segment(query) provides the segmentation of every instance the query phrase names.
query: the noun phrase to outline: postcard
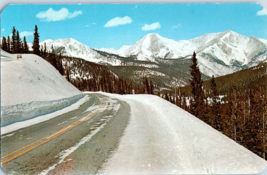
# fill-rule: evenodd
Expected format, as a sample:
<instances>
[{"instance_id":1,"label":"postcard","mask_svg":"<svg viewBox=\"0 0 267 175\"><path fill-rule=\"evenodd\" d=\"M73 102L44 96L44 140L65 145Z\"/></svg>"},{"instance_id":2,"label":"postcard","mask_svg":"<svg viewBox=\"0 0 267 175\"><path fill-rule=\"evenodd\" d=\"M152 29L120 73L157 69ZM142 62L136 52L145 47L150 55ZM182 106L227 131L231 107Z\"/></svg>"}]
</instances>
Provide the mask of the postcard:
<instances>
[{"instance_id":1,"label":"postcard","mask_svg":"<svg viewBox=\"0 0 267 175\"><path fill-rule=\"evenodd\" d=\"M254 3L180 3L142 4L15 4L6 6L1 13L1 167L8 174L60 174L64 175L97 174L253 174L262 172L267 166L267 90L267 12L261 5Z\"/></svg>"}]
</instances>

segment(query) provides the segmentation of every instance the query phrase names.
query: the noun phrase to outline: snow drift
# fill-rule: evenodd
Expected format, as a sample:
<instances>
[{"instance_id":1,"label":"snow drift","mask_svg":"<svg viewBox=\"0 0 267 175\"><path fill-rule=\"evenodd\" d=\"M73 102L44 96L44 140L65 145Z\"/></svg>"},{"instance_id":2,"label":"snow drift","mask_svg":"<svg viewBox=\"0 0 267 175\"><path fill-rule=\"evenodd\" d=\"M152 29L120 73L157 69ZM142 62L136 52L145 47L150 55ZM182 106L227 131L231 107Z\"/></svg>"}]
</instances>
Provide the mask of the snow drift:
<instances>
[{"instance_id":1,"label":"snow drift","mask_svg":"<svg viewBox=\"0 0 267 175\"><path fill-rule=\"evenodd\" d=\"M127 126L116 151L114 151L110 158L99 173L108 174L241 174L249 174L261 172L267 165L266 161L242 146L222 134L192 115L180 108L156 96L148 95L125 95L123 96L105 93L105 95L115 98L123 100L129 103L131 107L131 116L129 124Z\"/></svg>"},{"instance_id":2,"label":"snow drift","mask_svg":"<svg viewBox=\"0 0 267 175\"><path fill-rule=\"evenodd\" d=\"M17 54L10 54L1 50L1 127L18 121L28 120L27 119L35 117L39 115L46 114L70 105L77 101L84 96L81 92L72 85L50 64L39 56L31 54L22 54L22 59L17 59Z\"/></svg>"}]
</instances>

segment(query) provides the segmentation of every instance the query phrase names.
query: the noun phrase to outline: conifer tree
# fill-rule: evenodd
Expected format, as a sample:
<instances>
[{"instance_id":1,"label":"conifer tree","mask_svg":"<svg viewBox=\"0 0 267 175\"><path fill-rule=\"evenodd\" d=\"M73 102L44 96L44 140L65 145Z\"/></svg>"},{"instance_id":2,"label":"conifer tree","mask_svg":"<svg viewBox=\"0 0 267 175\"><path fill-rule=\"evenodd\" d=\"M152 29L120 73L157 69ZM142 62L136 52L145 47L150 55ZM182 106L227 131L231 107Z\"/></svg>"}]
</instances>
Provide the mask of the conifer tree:
<instances>
[{"instance_id":1,"label":"conifer tree","mask_svg":"<svg viewBox=\"0 0 267 175\"><path fill-rule=\"evenodd\" d=\"M212 123L211 123L214 127L215 125L215 129L220 129L219 123L220 117L219 107L218 100L218 94L217 87L214 76L212 76L212 78L210 82L211 91L212 103Z\"/></svg>"},{"instance_id":2,"label":"conifer tree","mask_svg":"<svg viewBox=\"0 0 267 175\"><path fill-rule=\"evenodd\" d=\"M47 50L46 43L45 41L44 46L43 56L46 60L47 53Z\"/></svg>"},{"instance_id":3,"label":"conifer tree","mask_svg":"<svg viewBox=\"0 0 267 175\"><path fill-rule=\"evenodd\" d=\"M166 91L165 93L165 100L170 101L169 97Z\"/></svg>"},{"instance_id":4,"label":"conifer tree","mask_svg":"<svg viewBox=\"0 0 267 175\"><path fill-rule=\"evenodd\" d=\"M233 129L233 138L236 142L236 123L237 125L236 121L237 117L236 115L237 107L237 92L236 85L234 85L232 94L232 98L231 103L232 103L231 105L232 109L231 107L232 111L231 109L232 112L231 117Z\"/></svg>"},{"instance_id":5,"label":"conifer tree","mask_svg":"<svg viewBox=\"0 0 267 175\"><path fill-rule=\"evenodd\" d=\"M154 94L154 86L152 81L150 81L150 94Z\"/></svg>"},{"instance_id":6,"label":"conifer tree","mask_svg":"<svg viewBox=\"0 0 267 175\"><path fill-rule=\"evenodd\" d=\"M7 51L7 47L6 38L4 36L2 39L1 48L2 50Z\"/></svg>"},{"instance_id":7,"label":"conifer tree","mask_svg":"<svg viewBox=\"0 0 267 175\"><path fill-rule=\"evenodd\" d=\"M143 77L143 81L144 91L145 94L149 94L149 86L148 81L146 77Z\"/></svg>"},{"instance_id":8,"label":"conifer tree","mask_svg":"<svg viewBox=\"0 0 267 175\"><path fill-rule=\"evenodd\" d=\"M33 53L37 55L40 55L40 51L39 38L38 28L36 24L35 26L34 33L34 38L32 47L33 49Z\"/></svg>"},{"instance_id":9,"label":"conifer tree","mask_svg":"<svg viewBox=\"0 0 267 175\"><path fill-rule=\"evenodd\" d=\"M63 74L64 76L64 69L62 63L62 59L61 52L56 60L57 61L56 66L57 64L56 68L62 76ZM109 80L106 81L109 82ZM108 78L108 75L107 76Z\"/></svg>"},{"instance_id":10,"label":"conifer tree","mask_svg":"<svg viewBox=\"0 0 267 175\"><path fill-rule=\"evenodd\" d=\"M16 44L15 42L16 46L16 50L17 49L16 53L21 53L22 50L21 45L21 41L18 29L16 32Z\"/></svg>"},{"instance_id":11,"label":"conifer tree","mask_svg":"<svg viewBox=\"0 0 267 175\"><path fill-rule=\"evenodd\" d=\"M178 93L178 94L176 98L177 102L176 100L176 105L180 107L182 106L181 93L181 89L179 86Z\"/></svg>"},{"instance_id":12,"label":"conifer tree","mask_svg":"<svg viewBox=\"0 0 267 175\"><path fill-rule=\"evenodd\" d=\"M41 47L40 52L40 56L43 57L43 45L39 46Z\"/></svg>"},{"instance_id":13,"label":"conifer tree","mask_svg":"<svg viewBox=\"0 0 267 175\"><path fill-rule=\"evenodd\" d=\"M204 106L203 93L202 86L203 82L201 79L201 74L199 69L195 52L194 51L192 58L192 65L190 66L191 70L191 75L190 84L192 89L193 99L192 106L189 106L193 109L190 109L196 117L201 118L204 116Z\"/></svg>"},{"instance_id":14,"label":"conifer tree","mask_svg":"<svg viewBox=\"0 0 267 175\"><path fill-rule=\"evenodd\" d=\"M29 52L27 43L26 38L24 35L23 41L24 45L23 43L23 49L24 53L28 53Z\"/></svg>"},{"instance_id":15,"label":"conifer tree","mask_svg":"<svg viewBox=\"0 0 267 175\"><path fill-rule=\"evenodd\" d=\"M10 49L10 37L8 35L7 42L7 52L11 53L9 52L11 52Z\"/></svg>"},{"instance_id":16,"label":"conifer tree","mask_svg":"<svg viewBox=\"0 0 267 175\"><path fill-rule=\"evenodd\" d=\"M12 30L12 34L11 49L12 53L17 53L17 46L16 48L17 44L16 45L17 41L16 30L14 26Z\"/></svg>"}]
</instances>

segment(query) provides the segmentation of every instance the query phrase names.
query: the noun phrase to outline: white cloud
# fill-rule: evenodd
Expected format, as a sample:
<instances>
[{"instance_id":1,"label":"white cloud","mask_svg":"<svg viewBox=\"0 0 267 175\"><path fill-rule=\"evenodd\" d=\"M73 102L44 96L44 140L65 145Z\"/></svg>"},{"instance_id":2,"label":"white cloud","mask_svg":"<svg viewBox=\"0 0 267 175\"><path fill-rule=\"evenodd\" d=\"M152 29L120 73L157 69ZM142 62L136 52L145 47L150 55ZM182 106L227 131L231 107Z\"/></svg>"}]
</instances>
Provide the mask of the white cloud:
<instances>
[{"instance_id":1,"label":"white cloud","mask_svg":"<svg viewBox=\"0 0 267 175\"><path fill-rule=\"evenodd\" d=\"M147 31L151 30L155 30L161 28L160 23L158 22L154 22L156 23L153 23L149 25L150 24L145 24L142 28L142 30Z\"/></svg>"},{"instance_id":2,"label":"white cloud","mask_svg":"<svg viewBox=\"0 0 267 175\"><path fill-rule=\"evenodd\" d=\"M2 31L3 32L6 30L3 28Z\"/></svg>"},{"instance_id":3,"label":"white cloud","mask_svg":"<svg viewBox=\"0 0 267 175\"><path fill-rule=\"evenodd\" d=\"M27 37L28 36L32 36L34 34L32 33L34 32L24 31L20 33L20 38L23 38L24 36Z\"/></svg>"},{"instance_id":4,"label":"white cloud","mask_svg":"<svg viewBox=\"0 0 267 175\"><path fill-rule=\"evenodd\" d=\"M126 16L122 18L120 17L116 17L108 21L104 26L104 27L109 28L107 27L112 27L120 25L130 24L132 21L132 19L130 17Z\"/></svg>"},{"instance_id":5,"label":"white cloud","mask_svg":"<svg viewBox=\"0 0 267 175\"><path fill-rule=\"evenodd\" d=\"M260 16L267 15L267 11L263 8L263 9L257 12L257 15Z\"/></svg>"},{"instance_id":6,"label":"white cloud","mask_svg":"<svg viewBox=\"0 0 267 175\"><path fill-rule=\"evenodd\" d=\"M53 10L53 8L50 8L46 11L42 11L37 14L36 17L42 19L42 21L50 22L51 21L59 21L67 19L70 19L82 14L82 11L75 11L72 13L71 13L67 10L69 9L63 8L57 11Z\"/></svg>"},{"instance_id":7,"label":"white cloud","mask_svg":"<svg viewBox=\"0 0 267 175\"><path fill-rule=\"evenodd\" d=\"M89 27L89 25L86 25L86 27Z\"/></svg>"},{"instance_id":8,"label":"white cloud","mask_svg":"<svg viewBox=\"0 0 267 175\"><path fill-rule=\"evenodd\" d=\"M91 24L96 25L96 23L94 22Z\"/></svg>"},{"instance_id":9,"label":"white cloud","mask_svg":"<svg viewBox=\"0 0 267 175\"><path fill-rule=\"evenodd\" d=\"M80 11L75 11L72 13L68 13L70 14L66 17L70 19L82 14L82 13L81 9Z\"/></svg>"}]
</instances>

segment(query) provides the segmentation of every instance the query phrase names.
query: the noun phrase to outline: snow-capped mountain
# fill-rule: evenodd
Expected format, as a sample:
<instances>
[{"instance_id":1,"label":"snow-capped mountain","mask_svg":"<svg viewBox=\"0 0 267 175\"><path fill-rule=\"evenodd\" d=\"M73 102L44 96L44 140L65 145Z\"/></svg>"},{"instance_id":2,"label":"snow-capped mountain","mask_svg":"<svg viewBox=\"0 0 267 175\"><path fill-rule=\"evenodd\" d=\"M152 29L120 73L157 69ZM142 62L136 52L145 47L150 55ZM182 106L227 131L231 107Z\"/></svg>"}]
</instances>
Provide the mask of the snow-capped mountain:
<instances>
[{"instance_id":1,"label":"snow-capped mountain","mask_svg":"<svg viewBox=\"0 0 267 175\"><path fill-rule=\"evenodd\" d=\"M68 38L66 39L62 39L52 40L50 39L40 42L40 46L44 48L45 43L46 44L47 50L51 52L52 48L51 50L52 44L56 53L60 53L63 55L73 57L81 58L88 61L97 63L102 64L120 65L121 61L115 58L108 58L100 54L96 51L90 47L72 38ZM30 43L28 48L32 49L32 43Z\"/></svg>"},{"instance_id":2,"label":"snow-capped mountain","mask_svg":"<svg viewBox=\"0 0 267 175\"><path fill-rule=\"evenodd\" d=\"M256 65L267 57L267 40L254 37L247 37L231 31L224 31L226 32L207 34L191 40L174 41L174 40L165 38L155 33L148 34L133 45L122 50L120 48L117 53L123 55L123 56L136 55L138 60L145 60L154 61L155 58L166 58L171 59L190 58L194 50L197 54L201 72L208 76L220 76L235 72L242 69Z\"/></svg>"},{"instance_id":3,"label":"snow-capped mountain","mask_svg":"<svg viewBox=\"0 0 267 175\"><path fill-rule=\"evenodd\" d=\"M124 55L122 56L137 55L137 60L147 60L154 61L153 57L168 58L176 58L190 54L189 50L185 50L180 43L175 41L175 40L165 38L155 33L150 33L145 36L140 40L133 45L131 46L124 46L118 50L118 53Z\"/></svg>"},{"instance_id":4,"label":"snow-capped mountain","mask_svg":"<svg viewBox=\"0 0 267 175\"><path fill-rule=\"evenodd\" d=\"M232 31L221 32L223 33L212 34L208 34L189 41L189 43L193 49L194 45L200 65L200 68L203 73L209 76L213 75L218 76L224 75L235 72L244 68L254 66L266 59L267 55L267 41L265 40L254 37L247 37L239 34Z\"/></svg>"}]
</instances>

